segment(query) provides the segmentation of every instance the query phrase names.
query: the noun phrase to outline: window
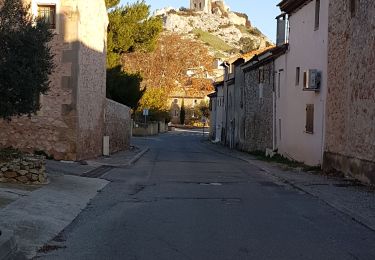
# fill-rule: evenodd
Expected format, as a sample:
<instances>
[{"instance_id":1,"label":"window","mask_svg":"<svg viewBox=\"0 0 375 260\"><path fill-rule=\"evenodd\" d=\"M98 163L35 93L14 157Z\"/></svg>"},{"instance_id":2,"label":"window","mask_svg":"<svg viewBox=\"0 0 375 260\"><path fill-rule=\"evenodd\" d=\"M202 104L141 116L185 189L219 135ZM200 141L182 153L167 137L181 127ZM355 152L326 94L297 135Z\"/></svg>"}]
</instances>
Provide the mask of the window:
<instances>
[{"instance_id":1,"label":"window","mask_svg":"<svg viewBox=\"0 0 375 260\"><path fill-rule=\"evenodd\" d=\"M297 67L296 70L296 81L295 85L298 86L299 86L300 82L300 67Z\"/></svg>"},{"instance_id":2,"label":"window","mask_svg":"<svg viewBox=\"0 0 375 260\"><path fill-rule=\"evenodd\" d=\"M356 12L356 0L349 0L349 6L351 17L354 17Z\"/></svg>"},{"instance_id":3,"label":"window","mask_svg":"<svg viewBox=\"0 0 375 260\"><path fill-rule=\"evenodd\" d=\"M283 120L279 119L279 141L283 140L282 139L282 121Z\"/></svg>"},{"instance_id":4,"label":"window","mask_svg":"<svg viewBox=\"0 0 375 260\"><path fill-rule=\"evenodd\" d=\"M177 116L179 115L178 110L174 110L174 116L178 117Z\"/></svg>"},{"instance_id":5,"label":"window","mask_svg":"<svg viewBox=\"0 0 375 260\"><path fill-rule=\"evenodd\" d=\"M314 130L314 104L309 104L307 105L306 106L306 127L305 125L306 133L308 133L313 134Z\"/></svg>"},{"instance_id":6,"label":"window","mask_svg":"<svg viewBox=\"0 0 375 260\"><path fill-rule=\"evenodd\" d=\"M281 96L281 70L278 74L278 98L282 97Z\"/></svg>"},{"instance_id":7,"label":"window","mask_svg":"<svg viewBox=\"0 0 375 260\"><path fill-rule=\"evenodd\" d=\"M258 71L258 83L261 84L259 83L264 83L265 81L265 75L264 71L265 72L263 67L260 67Z\"/></svg>"},{"instance_id":8,"label":"window","mask_svg":"<svg viewBox=\"0 0 375 260\"><path fill-rule=\"evenodd\" d=\"M42 18L44 21L50 25L51 29L56 29L56 6L54 5L38 5L38 17Z\"/></svg>"},{"instance_id":9,"label":"window","mask_svg":"<svg viewBox=\"0 0 375 260\"><path fill-rule=\"evenodd\" d=\"M315 30L318 30L319 29L320 17L320 0L316 0L315 11Z\"/></svg>"},{"instance_id":10,"label":"window","mask_svg":"<svg viewBox=\"0 0 375 260\"><path fill-rule=\"evenodd\" d=\"M199 8L202 9L202 3L199 3Z\"/></svg>"}]
</instances>

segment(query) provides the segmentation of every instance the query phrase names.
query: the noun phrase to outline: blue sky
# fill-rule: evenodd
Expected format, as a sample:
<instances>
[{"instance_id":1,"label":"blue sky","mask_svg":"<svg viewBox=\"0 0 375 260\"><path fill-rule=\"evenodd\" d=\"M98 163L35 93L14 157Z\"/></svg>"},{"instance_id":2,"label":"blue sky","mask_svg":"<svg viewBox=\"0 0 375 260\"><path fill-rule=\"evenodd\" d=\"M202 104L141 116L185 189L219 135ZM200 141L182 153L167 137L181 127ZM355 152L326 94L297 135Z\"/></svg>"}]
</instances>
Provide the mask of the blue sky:
<instances>
[{"instance_id":1,"label":"blue sky","mask_svg":"<svg viewBox=\"0 0 375 260\"><path fill-rule=\"evenodd\" d=\"M246 13L253 25L257 27L274 42L276 37L276 24L275 17L280 13L279 9L275 6L281 1L273 0L225 0L226 4L230 6L231 10ZM152 10L159 9L165 7L171 6L177 8L183 6L188 8L190 1L188 0L146 0L147 4L151 5ZM128 2L134 2L137 0L121 0L122 5Z\"/></svg>"}]
</instances>

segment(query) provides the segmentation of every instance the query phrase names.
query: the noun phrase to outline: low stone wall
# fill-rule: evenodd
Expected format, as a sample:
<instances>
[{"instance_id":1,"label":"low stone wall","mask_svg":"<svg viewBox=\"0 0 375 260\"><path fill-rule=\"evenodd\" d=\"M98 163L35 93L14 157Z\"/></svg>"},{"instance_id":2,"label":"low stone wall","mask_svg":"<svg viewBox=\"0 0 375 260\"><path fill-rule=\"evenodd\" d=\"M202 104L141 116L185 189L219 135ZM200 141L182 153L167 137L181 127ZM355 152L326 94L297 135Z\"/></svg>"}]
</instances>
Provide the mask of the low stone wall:
<instances>
[{"instance_id":1,"label":"low stone wall","mask_svg":"<svg viewBox=\"0 0 375 260\"><path fill-rule=\"evenodd\" d=\"M45 158L42 156L37 156L31 155L29 156L22 156L21 158L13 159L7 162L0 162L0 182L7 183L12 183L35 184L42 184L46 183L47 179L45 164Z\"/></svg>"},{"instance_id":2,"label":"low stone wall","mask_svg":"<svg viewBox=\"0 0 375 260\"><path fill-rule=\"evenodd\" d=\"M158 129L159 127L158 122L150 122L146 124L139 123L135 123L134 125L133 132L133 136L149 136L158 135L159 131Z\"/></svg>"},{"instance_id":3,"label":"low stone wall","mask_svg":"<svg viewBox=\"0 0 375 260\"><path fill-rule=\"evenodd\" d=\"M130 108L126 106L111 100L107 99L106 103L105 124L105 136L109 136L109 141L110 145L109 150L111 154L120 151L130 148L131 129L132 125L130 114Z\"/></svg>"}]
</instances>

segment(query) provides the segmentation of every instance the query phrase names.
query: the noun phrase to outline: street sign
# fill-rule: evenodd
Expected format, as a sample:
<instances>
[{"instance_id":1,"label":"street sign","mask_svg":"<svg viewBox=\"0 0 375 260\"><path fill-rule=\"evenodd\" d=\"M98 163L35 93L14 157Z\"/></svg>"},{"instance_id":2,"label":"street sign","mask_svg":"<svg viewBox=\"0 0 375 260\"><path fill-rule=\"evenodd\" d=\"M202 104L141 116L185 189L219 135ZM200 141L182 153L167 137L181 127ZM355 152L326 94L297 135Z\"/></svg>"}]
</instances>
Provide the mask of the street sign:
<instances>
[{"instance_id":1,"label":"street sign","mask_svg":"<svg viewBox=\"0 0 375 260\"><path fill-rule=\"evenodd\" d=\"M148 116L149 114L149 109L143 109L143 116Z\"/></svg>"}]
</instances>

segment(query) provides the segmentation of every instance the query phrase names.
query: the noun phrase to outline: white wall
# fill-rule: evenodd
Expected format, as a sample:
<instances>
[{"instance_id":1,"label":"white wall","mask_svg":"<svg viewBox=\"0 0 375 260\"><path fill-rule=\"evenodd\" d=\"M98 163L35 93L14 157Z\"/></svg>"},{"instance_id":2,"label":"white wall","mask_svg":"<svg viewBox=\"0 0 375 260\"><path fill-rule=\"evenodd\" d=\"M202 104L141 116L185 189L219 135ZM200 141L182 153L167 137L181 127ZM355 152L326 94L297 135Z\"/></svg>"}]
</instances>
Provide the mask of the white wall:
<instances>
[{"instance_id":1,"label":"white wall","mask_svg":"<svg viewBox=\"0 0 375 260\"><path fill-rule=\"evenodd\" d=\"M318 165L322 164L322 158L324 139L324 116L327 87L328 23L328 13L329 1L321 0L320 15L320 25L318 30L315 30L315 0L309 3L290 16L289 20L290 26L289 45L289 49L286 54L278 58L275 63L275 77L277 77L281 69L285 71L281 72L280 99L276 92L276 125L277 147L280 153L292 159L303 162L309 165ZM303 72L310 69L316 69L322 71L322 83L320 92L307 91L303 91ZM314 134L305 133L306 115L306 104L314 104ZM300 83L296 87L296 67L300 67ZM276 78L276 90L278 90L278 78Z\"/></svg>"}]
</instances>

